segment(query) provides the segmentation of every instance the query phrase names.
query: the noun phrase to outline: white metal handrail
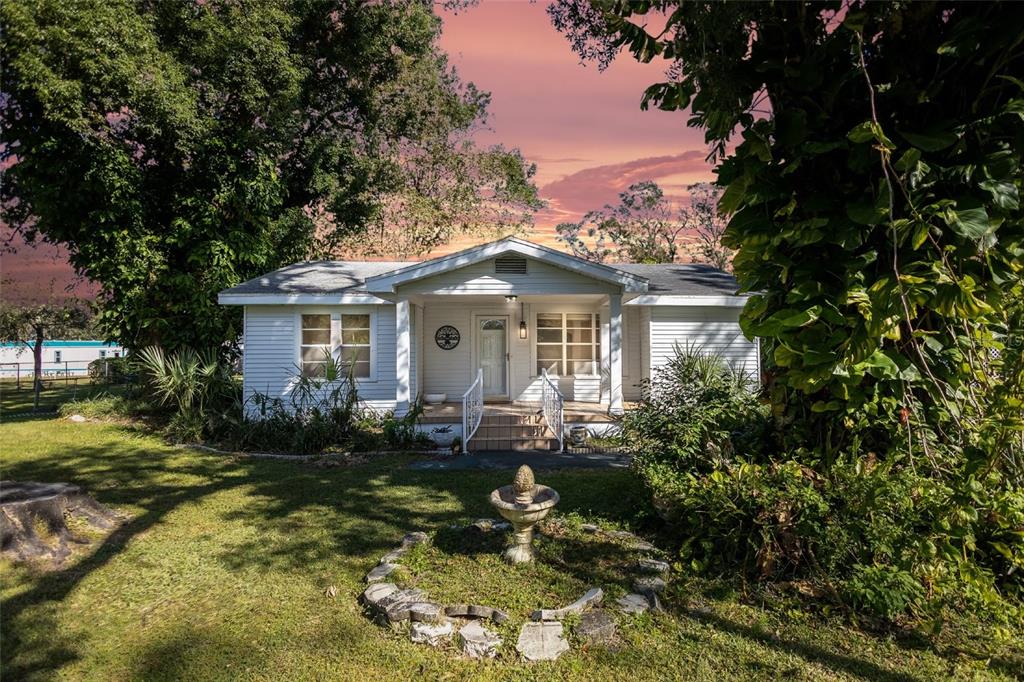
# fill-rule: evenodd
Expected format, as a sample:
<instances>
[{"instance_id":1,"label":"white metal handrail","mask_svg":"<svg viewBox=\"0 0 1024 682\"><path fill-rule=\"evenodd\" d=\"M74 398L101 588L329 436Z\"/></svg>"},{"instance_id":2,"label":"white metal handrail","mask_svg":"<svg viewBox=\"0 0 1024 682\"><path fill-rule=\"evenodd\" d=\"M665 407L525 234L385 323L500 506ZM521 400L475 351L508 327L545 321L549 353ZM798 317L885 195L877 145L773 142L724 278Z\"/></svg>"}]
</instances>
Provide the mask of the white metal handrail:
<instances>
[{"instance_id":1,"label":"white metal handrail","mask_svg":"<svg viewBox=\"0 0 1024 682\"><path fill-rule=\"evenodd\" d=\"M564 452L564 398L557 385L548 374L546 369L542 368L541 374L542 382L542 408L543 416L549 429L554 433L559 445L558 452Z\"/></svg>"},{"instance_id":2,"label":"white metal handrail","mask_svg":"<svg viewBox=\"0 0 1024 682\"><path fill-rule=\"evenodd\" d=\"M477 373L475 380L463 395L462 425L463 445L463 451L469 455L469 441L475 434L481 422L484 410L483 387L483 373L481 367Z\"/></svg>"}]
</instances>

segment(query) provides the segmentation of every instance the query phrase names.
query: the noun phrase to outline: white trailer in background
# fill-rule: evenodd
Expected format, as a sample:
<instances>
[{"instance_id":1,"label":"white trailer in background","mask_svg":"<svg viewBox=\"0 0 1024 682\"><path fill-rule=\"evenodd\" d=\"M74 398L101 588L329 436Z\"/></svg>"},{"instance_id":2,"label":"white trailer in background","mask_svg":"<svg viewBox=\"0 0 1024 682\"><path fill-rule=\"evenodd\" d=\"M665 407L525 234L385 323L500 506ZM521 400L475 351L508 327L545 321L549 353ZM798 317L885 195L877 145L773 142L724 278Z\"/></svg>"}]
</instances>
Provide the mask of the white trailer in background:
<instances>
[{"instance_id":1,"label":"white trailer in background","mask_svg":"<svg viewBox=\"0 0 1024 682\"><path fill-rule=\"evenodd\" d=\"M119 345L97 340L45 340L42 347L42 371L44 378L71 377L81 377L88 376L88 365L98 359L122 357L125 353ZM33 350L34 344L19 343L0 343L0 377L10 379L30 380L34 370Z\"/></svg>"}]
</instances>

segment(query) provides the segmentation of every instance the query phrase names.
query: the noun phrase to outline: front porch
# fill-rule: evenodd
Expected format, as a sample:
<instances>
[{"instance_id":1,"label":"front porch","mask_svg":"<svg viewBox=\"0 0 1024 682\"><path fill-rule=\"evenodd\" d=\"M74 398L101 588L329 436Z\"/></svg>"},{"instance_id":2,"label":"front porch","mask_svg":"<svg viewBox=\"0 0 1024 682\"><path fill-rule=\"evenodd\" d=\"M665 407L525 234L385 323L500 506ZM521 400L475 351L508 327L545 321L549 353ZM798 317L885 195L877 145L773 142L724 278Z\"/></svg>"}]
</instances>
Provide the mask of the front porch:
<instances>
[{"instance_id":1,"label":"front porch","mask_svg":"<svg viewBox=\"0 0 1024 682\"><path fill-rule=\"evenodd\" d=\"M616 422L617 418L608 414L608 406L592 402L564 401L564 423L569 424L611 424ZM463 414L463 402L444 402L446 403L424 405L423 413L417 421L421 424L450 424L461 423ZM523 417L542 415L542 403L531 401L518 401L502 403L485 403L484 417ZM626 403L625 408L629 409L633 403Z\"/></svg>"}]
</instances>

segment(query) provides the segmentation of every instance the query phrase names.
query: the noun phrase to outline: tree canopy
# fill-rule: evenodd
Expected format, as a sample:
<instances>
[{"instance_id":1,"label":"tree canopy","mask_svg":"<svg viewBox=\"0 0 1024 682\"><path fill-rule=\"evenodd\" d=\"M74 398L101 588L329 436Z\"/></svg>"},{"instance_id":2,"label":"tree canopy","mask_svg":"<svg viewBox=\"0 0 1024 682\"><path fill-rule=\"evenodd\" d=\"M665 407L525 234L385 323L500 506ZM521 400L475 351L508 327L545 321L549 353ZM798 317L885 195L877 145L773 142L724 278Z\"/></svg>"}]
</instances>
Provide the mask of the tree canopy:
<instances>
[{"instance_id":1,"label":"tree canopy","mask_svg":"<svg viewBox=\"0 0 1024 682\"><path fill-rule=\"evenodd\" d=\"M741 318L746 331L770 341L777 370L774 396L778 410L811 429L797 437L830 449L850 442L853 430L837 425L837 418L851 417L884 446L890 437L948 438L965 446L981 430L1005 444L1021 426L1020 303L1024 289L1024 228L1020 200L1024 146L1024 82L1021 77L1023 7L1015 3L699 3L667 1L612 3L560 0L548 10L580 54L606 65L623 48L639 60L668 59L668 81L648 86L641 105L689 111L689 125L704 129L724 192L718 209L732 215L724 240L738 251L733 266L744 290L754 293Z\"/></svg>"},{"instance_id":2,"label":"tree canopy","mask_svg":"<svg viewBox=\"0 0 1024 682\"><path fill-rule=\"evenodd\" d=\"M611 260L642 263L669 263L689 260L708 263L722 269L730 268L732 252L720 243L726 222L719 217L716 207L721 190L708 183L693 184L687 188L690 195L688 204L678 205L665 195L662 189L654 181L644 181L631 185L619 195L619 203L587 212L579 222L565 222L556 226L558 240L566 244L577 256L598 262Z\"/></svg>"},{"instance_id":3,"label":"tree canopy","mask_svg":"<svg viewBox=\"0 0 1024 682\"><path fill-rule=\"evenodd\" d=\"M218 346L237 337L239 314L217 305L215 292L289 262L353 247L353 238L384 233L378 241L355 239L356 248L379 253L394 215L402 215L403 256L433 247L458 231L496 222L509 231L526 224L539 204L530 166L516 150L475 148L466 135L485 120L488 95L459 79L436 44L441 25L428 4L411 0L384 3L257 0L250 2L131 2L127 0L14 0L2 4L3 141L5 220L28 237L66 245L73 266L102 286L101 328L127 346Z\"/></svg>"}]
</instances>

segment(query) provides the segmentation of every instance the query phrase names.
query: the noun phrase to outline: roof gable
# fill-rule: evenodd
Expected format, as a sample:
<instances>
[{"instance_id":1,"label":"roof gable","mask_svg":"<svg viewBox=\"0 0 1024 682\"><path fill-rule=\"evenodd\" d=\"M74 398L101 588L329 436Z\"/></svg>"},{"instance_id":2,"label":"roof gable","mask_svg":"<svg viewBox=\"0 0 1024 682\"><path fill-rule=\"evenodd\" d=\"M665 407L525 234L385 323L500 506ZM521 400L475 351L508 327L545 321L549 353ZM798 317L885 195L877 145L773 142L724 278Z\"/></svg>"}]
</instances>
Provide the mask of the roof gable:
<instances>
[{"instance_id":1,"label":"roof gable","mask_svg":"<svg viewBox=\"0 0 1024 682\"><path fill-rule=\"evenodd\" d=\"M462 268L507 254L517 254L604 282L615 284L623 287L625 293L645 293L648 289L648 282L646 278L609 266L589 261L514 237L508 237L453 254L414 264L393 271L368 278L365 284L368 293L394 293L398 286Z\"/></svg>"}]
</instances>

